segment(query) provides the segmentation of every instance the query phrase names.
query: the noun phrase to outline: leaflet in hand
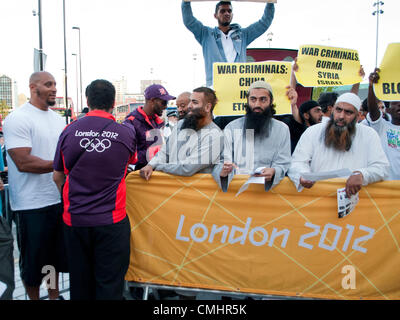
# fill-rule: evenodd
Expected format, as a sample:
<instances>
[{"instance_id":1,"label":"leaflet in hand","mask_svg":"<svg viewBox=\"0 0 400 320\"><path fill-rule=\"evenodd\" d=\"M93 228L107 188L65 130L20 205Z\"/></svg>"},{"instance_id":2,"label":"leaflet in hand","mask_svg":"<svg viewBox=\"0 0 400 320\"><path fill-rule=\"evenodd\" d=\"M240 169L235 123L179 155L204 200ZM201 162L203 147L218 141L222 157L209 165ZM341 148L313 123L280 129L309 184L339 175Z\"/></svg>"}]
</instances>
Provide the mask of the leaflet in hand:
<instances>
[{"instance_id":1,"label":"leaflet in hand","mask_svg":"<svg viewBox=\"0 0 400 320\"><path fill-rule=\"evenodd\" d=\"M250 177L249 178L242 186L239 190L236 195L236 197L241 193L245 191L248 187L250 183L259 184L264 184L265 182L265 177L262 176L262 177L255 176L255 174L261 174L261 173L265 167L259 167L252 172Z\"/></svg>"},{"instance_id":2,"label":"leaflet in hand","mask_svg":"<svg viewBox=\"0 0 400 320\"><path fill-rule=\"evenodd\" d=\"M345 190L345 188L340 188L342 189L337 189L337 194L338 214L338 218L342 218L350 214L354 209L358 203L359 201L359 193L352 195L349 199L347 196Z\"/></svg>"},{"instance_id":3,"label":"leaflet in hand","mask_svg":"<svg viewBox=\"0 0 400 320\"><path fill-rule=\"evenodd\" d=\"M305 173L301 173L301 177L306 180L315 181L325 180L334 178L347 177L351 175L352 171L347 168L343 168L345 169L340 169L336 170L321 172Z\"/></svg>"}]
</instances>

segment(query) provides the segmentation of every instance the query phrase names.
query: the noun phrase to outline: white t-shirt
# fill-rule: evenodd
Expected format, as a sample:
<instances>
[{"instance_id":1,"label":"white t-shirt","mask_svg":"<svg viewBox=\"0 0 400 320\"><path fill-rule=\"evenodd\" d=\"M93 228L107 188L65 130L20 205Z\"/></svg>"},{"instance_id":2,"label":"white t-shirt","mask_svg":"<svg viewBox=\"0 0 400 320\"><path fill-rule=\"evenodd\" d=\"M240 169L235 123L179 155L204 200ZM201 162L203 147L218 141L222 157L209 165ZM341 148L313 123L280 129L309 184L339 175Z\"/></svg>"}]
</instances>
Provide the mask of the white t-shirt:
<instances>
[{"instance_id":1,"label":"white t-shirt","mask_svg":"<svg viewBox=\"0 0 400 320\"><path fill-rule=\"evenodd\" d=\"M321 123L325 123L329 121L330 119L330 117L324 116L323 115L321 122Z\"/></svg>"},{"instance_id":2,"label":"white t-shirt","mask_svg":"<svg viewBox=\"0 0 400 320\"><path fill-rule=\"evenodd\" d=\"M392 124L392 123L383 119L381 111L380 117L376 121L372 121L368 112L367 119L369 123L370 127L376 130L380 137L382 146L385 153L389 161L390 165L390 171L389 175L388 180L400 180L400 126Z\"/></svg>"},{"instance_id":3,"label":"white t-shirt","mask_svg":"<svg viewBox=\"0 0 400 320\"><path fill-rule=\"evenodd\" d=\"M227 35L220 30L221 34L221 40L227 62L231 63L235 62L235 61L237 54L236 50L235 50L231 36L232 32L234 32L234 30L230 30Z\"/></svg>"},{"instance_id":4,"label":"white t-shirt","mask_svg":"<svg viewBox=\"0 0 400 320\"><path fill-rule=\"evenodd\" d=\"M45 160L53 160L59 136L66 125L64 119L58 114L52 110L44 111L27 103L14 111L6 117L3 128L6 148L7 150L15 148L28 147L32 149L30 154ZM42 208L60 202L60 194L53 180L52 173L40 174L20 172L11 158L7 153L10 200L12 210L26 210Z\"/></svg>"}]
</instances>

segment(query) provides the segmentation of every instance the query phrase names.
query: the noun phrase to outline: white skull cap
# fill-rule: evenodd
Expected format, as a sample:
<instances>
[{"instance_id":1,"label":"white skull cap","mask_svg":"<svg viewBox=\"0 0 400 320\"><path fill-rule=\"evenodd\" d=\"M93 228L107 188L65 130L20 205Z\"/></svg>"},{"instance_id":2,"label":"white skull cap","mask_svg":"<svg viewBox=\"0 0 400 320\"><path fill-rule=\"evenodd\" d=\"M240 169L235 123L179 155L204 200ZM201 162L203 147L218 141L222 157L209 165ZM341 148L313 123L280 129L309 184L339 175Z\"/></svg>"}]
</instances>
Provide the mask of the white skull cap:
<instances>
[{"instance_id":1,"label":"white skull cap","mask_svg":"<svg viewBox=\"0 0 400 320\"><path fill-rule=\"evenodd\" d=\"M264 81L260 80L252 83L249 88L249 92L252 89L262 89L260 88L267 89L272 95L273 93L272 88L270 84Z\"/></svg>"},{"instance_id":2,"label":"white skull cap","mask_svg":"<svg viewBox=\"0 0 400 320\"><path fill-rule=\"evenodd\" d=\"M341 102L349 103L350 104L354 106L357 110L358 111L360 110L362 103L360 98L356 94L348 92L341 95L340 95L336 101L335 105Z\"/></svg>"}]
</instances>

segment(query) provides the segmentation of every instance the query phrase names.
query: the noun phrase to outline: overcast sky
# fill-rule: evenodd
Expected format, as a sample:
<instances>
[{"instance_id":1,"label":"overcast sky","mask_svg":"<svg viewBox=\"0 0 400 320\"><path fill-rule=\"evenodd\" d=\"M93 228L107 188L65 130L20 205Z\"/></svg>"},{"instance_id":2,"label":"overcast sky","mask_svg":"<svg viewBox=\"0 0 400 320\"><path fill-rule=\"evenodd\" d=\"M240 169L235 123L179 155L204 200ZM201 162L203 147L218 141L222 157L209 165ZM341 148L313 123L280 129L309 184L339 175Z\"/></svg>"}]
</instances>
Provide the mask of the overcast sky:
<instances>
[{"instance_id":1,"label":"overcast sky","mask_svg":"<svg viewBox=\"0 0 400 320\"><path fill-rule=\"evenodd\" d=\"M140 91L140 79L162 79L170 93L176 95L183 91L190 90L205 83L204 64L200 46L189 31L183 25L179 0L66 0L66 22L68 89L69 95L76 101L76 69L75 58L71 53L78 53L78 30L72 30L73 25L81 28L81 39L83 90L93 79L102 78L112 81L124 76L128 82L128 90L134 94ZM372 15L374 0L277 0L275 17L269 30L248 47L253 48L268 48L267 33L273 32L272 48L298 49L301 44L316 44L355 49L359 51L360 59L367 75L375 68L376 17ZM0 28L1 32L0 73L6 74L14 78L18 84L18 91L29 96L28 79L33 70L33 50L39 46L38 18L32 15L32 10L37 10L38 0L0 0ZM47 56L46 70L54 75L58 83L58 95L63 95L64 42L63 33L63 15L62 0L42 0L43 49ZM385 0L379 22L379 44L378 65L389 42L400 42L398 15L400 8L400 0ZM245 27L259 19L262 15L265 4L250 2L233 2L234 21ZM216 0L207 2L196 2L192 4L194 15L206 25L214 27L217 23L213 16ZM195 53L198 60L192 59Z\"/></svg>"}]
</instances>

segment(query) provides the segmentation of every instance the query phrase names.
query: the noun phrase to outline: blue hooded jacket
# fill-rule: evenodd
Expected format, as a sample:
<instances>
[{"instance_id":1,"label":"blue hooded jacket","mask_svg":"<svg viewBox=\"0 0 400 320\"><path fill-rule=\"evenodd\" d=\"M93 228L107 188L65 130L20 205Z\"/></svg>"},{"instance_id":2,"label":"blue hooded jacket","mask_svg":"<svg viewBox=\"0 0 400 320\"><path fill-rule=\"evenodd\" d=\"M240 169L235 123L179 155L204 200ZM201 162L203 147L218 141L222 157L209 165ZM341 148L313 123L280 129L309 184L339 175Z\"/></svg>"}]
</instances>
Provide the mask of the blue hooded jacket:
<instances>
[{"instance_id":1,"label":"blue hooded jacket","mask_svg":"<svg viewBox=\"0 0 400 320\"><path fill-rule=\"evenodd\" d=\"M222 44L220 31L218 27L212 28L205 26L193 16L190 2L183 1L181 6L184 25L193 33L197 41L201 44L204 58L206 74L206 83L209 87L213 85L213 62L227 62ZM235 62L246 62L246 50L248 45L257 38L266 32L273 20L275 8L273 3L267 3L262 18L258 21L245 28L241 28L241 26L237 24L230 24L231 30L234 30L231 36L237 54Z\"/></svg>"}]
</instances>

